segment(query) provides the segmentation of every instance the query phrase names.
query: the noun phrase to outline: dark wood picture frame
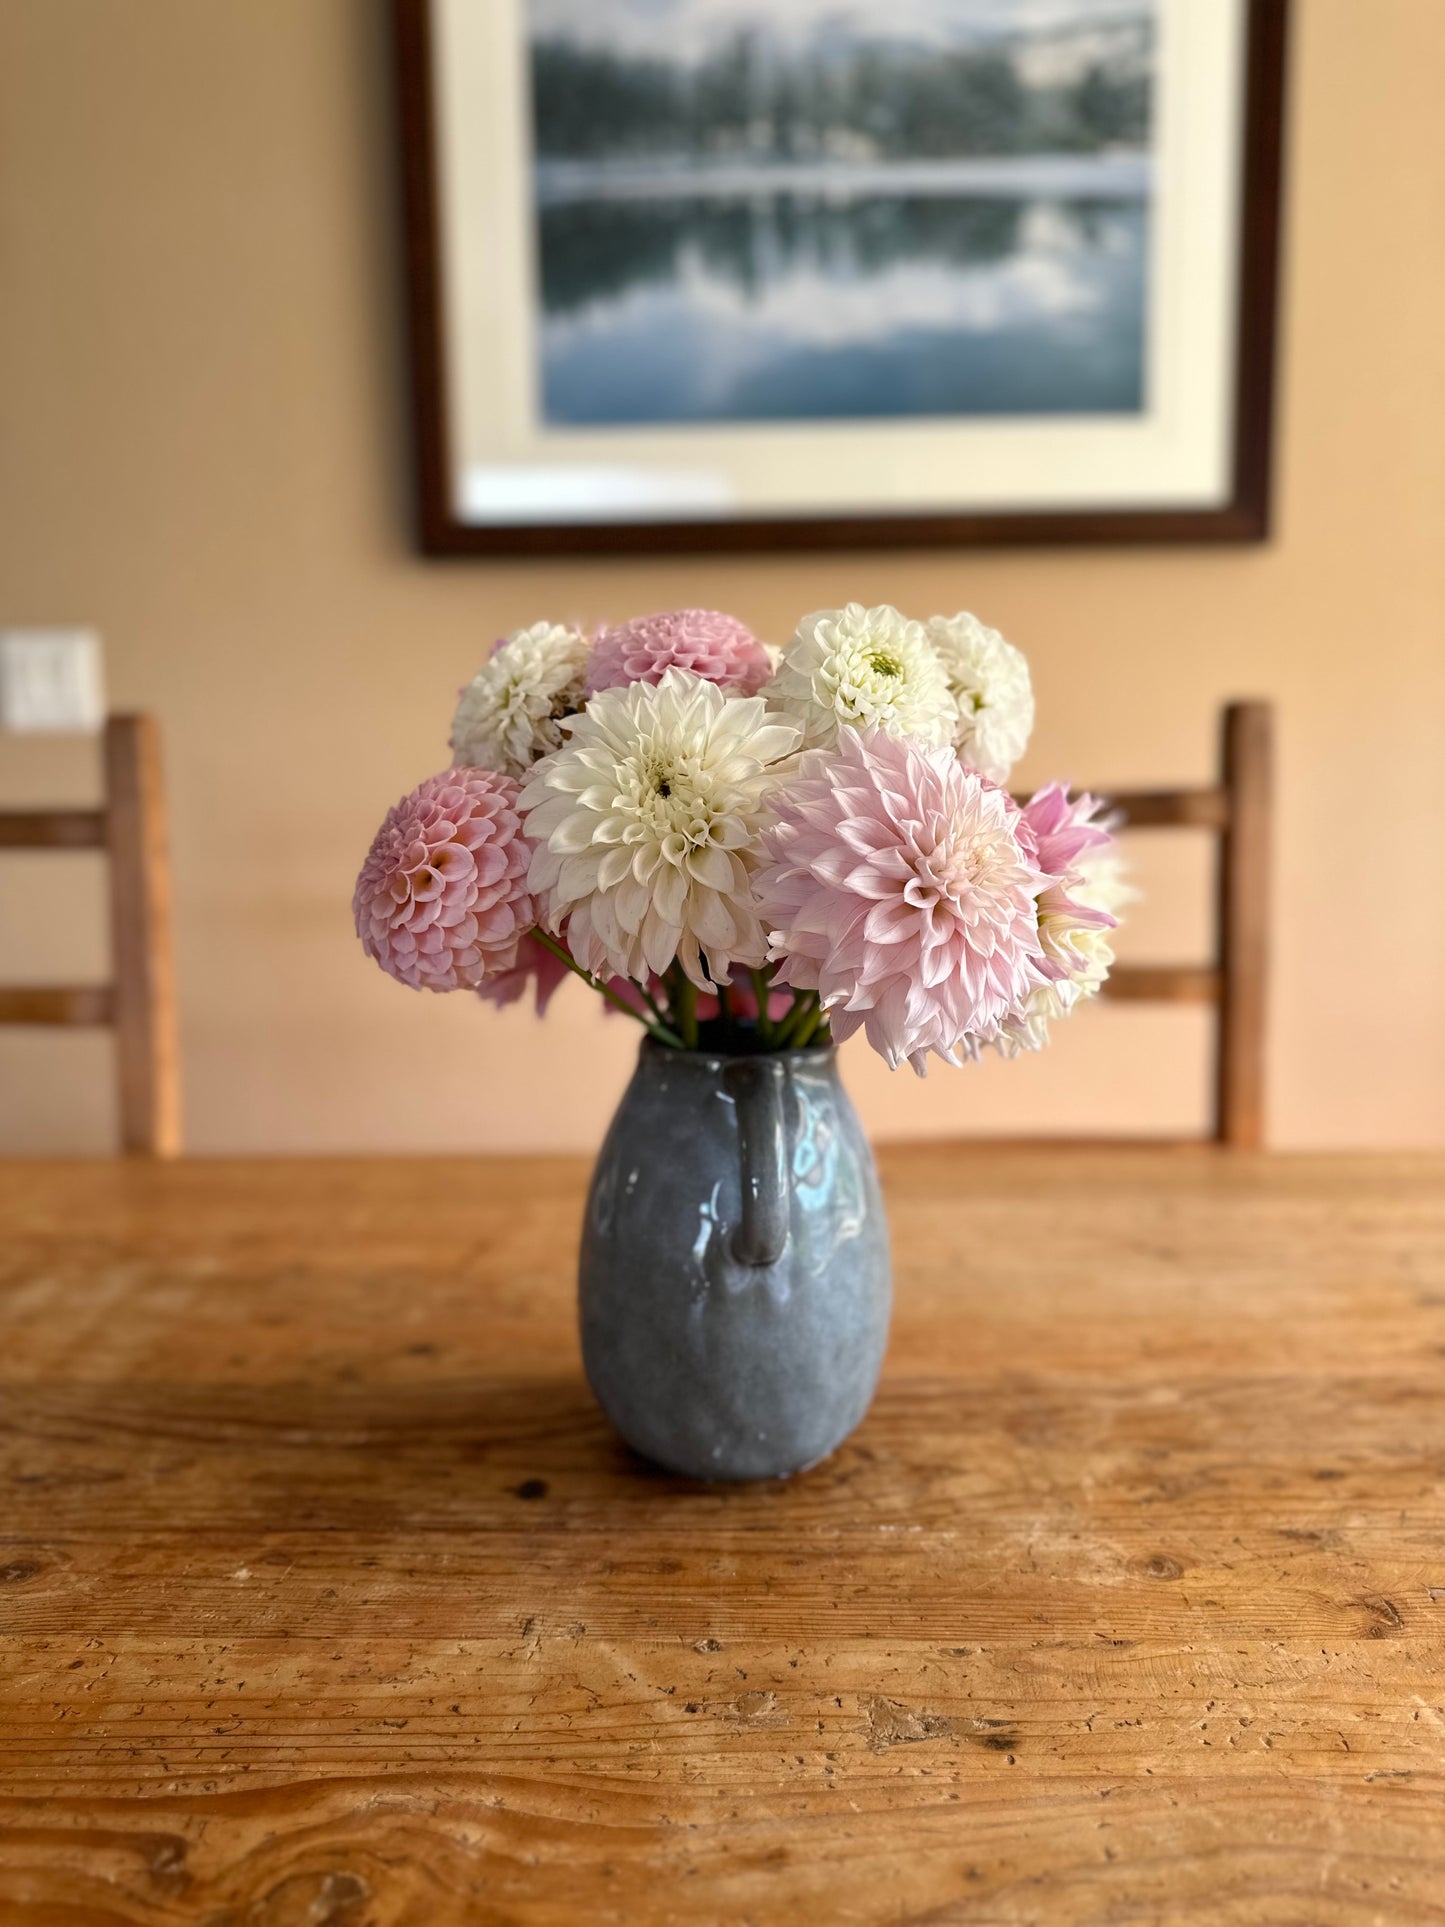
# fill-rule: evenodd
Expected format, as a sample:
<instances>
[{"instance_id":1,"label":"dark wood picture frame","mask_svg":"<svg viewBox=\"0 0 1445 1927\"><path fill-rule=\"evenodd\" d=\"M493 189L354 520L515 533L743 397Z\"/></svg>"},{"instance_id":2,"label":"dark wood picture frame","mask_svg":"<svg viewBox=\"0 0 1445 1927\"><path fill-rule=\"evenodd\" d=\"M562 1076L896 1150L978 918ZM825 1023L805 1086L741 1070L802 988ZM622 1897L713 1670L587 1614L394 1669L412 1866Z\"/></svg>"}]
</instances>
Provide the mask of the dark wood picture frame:
<instances>
[{"instance_id":1,"label":"dark wood picture frame","mask_svg":"<svg viewBox=\"0 0 1445 1927\"><path fill-rule=\"evenodd\" d=\"M432 556L819 550L839 548L1123 544L1248 543L1269 536L1281 214L1288 0L1247 0L1246 69L1232 483L1228 502L1211 508L977 512L766 517L744 520L482 526L459 521L451 499L440 273L438 201L429 0L392 0L409 298L411 378L420 548Z\"/></svg>"}]
</instances>

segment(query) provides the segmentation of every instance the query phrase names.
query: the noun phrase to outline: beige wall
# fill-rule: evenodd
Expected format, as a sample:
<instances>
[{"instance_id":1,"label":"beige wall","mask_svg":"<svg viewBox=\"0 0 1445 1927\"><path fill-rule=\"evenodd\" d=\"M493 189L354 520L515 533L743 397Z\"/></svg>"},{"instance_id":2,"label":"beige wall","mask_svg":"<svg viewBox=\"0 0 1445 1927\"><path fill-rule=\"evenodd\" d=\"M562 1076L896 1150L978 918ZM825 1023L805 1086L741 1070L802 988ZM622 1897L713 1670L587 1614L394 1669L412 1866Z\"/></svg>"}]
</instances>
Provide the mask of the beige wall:
<instances>
[{"instance_id":1,"label":"beige wall","mask_svg":"<svg viewBox=\"0 0 1445 1927\"><path fill-rule=\"evenodd\" d=\"M1283 727L1270 1111L1280 1145L1445 1143L1445 542L1445 146L1438 105L1445 27L1441 0L1296 0L1278 539L1261 549L438 566L412 556L386 49L381 6L363 0L4 0L0 6L0 622L92 621L105 635L114 702L158 710L166 731L174 820L189 1140L197 1150L592 1144L625 1076L632 1030L569 988L546 1026L400 990L363 962L348 929L350 883L375 823L394 796L442 763L451 695L499 631L542 614L591 618L698 601L732 608L773 638L817 604L888 599L918 613L972 605L1028 650L1041 716L1023 780L1054 772L1131 783L1205 775L1218 702L1235 693L1274 697ZM880 1134L1185 1125L1202 1114L1207 1038L1196 1013L1090 1011L1045 1058L916 1081L855 1056L850 1080ZM108 1141L102 1038L12 1035L0 1040L0 1148L93 1148ZM0 900L0 975L71 975L101 962L90 860L11 859ZM1154 844L1130 955L1180 954L1203 941L1199 853ZM86 749L0 740L0 789L14 798L94 780Z\"/></svg>"}]
</instances>

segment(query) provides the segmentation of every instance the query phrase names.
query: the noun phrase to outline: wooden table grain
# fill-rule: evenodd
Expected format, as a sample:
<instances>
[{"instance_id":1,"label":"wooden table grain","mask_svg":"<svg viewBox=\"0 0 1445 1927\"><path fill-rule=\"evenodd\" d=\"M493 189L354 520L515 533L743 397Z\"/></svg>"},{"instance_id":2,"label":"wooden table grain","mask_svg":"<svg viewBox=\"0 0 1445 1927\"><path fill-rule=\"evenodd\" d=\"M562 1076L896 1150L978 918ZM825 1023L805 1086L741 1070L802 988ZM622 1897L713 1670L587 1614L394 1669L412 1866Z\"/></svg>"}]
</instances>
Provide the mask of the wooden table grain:
<instances>
[{"instance_id":1,"label":"wooden table grain","mask_svg":"<svg viewBox=\"0 0 1445 1927\"><path fill-rule=\"evenodd\" d=\"M667 1478L630 1457L593 1407L579 1373L570 1280L586 1170L574 1161L275 1162L0 1166L0 1921L91 1927L423 1927L453 1922L1445 1922L1445 1162L936 1147L883 1158L899 1270L894 1341L874 1411L834 1459L796 1482L716 1489Z\"/></svg>"}]
</instances>

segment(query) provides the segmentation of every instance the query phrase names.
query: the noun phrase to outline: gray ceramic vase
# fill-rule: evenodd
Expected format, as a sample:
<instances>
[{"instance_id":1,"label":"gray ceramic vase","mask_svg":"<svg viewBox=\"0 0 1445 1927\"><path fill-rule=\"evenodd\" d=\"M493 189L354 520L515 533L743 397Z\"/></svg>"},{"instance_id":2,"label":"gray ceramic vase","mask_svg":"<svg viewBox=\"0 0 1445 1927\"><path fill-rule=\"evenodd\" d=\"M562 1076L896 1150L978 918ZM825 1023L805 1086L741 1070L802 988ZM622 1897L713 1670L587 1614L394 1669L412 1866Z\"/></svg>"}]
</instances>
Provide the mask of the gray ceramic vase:
<instances>
[{"instance_id":1,"label":"gray ceramic vase","mask_svg":"<svg viewBox=\"0 0 1445 1927\"><path fill-rule=\"evenodd\" d=\"M833 1047L734 1056L678 1051L647 1041L599 1156L588 1201L580 1265L581 1332L586 1373L599 1402L627 1441L645 1457L685 1475L714 1481L784 1477L823 1460L857 1426L872 1399L887 1339L892 1285L886 1220L870 1148L841 1082Z\"/></svg>"}]
</instances>

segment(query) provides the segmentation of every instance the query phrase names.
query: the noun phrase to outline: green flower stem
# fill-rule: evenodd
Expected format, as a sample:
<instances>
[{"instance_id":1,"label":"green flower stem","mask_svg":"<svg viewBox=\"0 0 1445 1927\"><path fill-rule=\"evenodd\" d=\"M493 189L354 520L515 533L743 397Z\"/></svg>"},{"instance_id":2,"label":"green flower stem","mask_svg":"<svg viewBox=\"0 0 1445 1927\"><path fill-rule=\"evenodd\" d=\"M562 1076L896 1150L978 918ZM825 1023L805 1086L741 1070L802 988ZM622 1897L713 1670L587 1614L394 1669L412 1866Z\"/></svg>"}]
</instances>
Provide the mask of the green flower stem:
<instances>
[{"instance_id":1,"label":"green flower stem","mask_svg":"<svg viewBox=\"0 0 1445 1927\"><path fill-rule=\"evenodd\" d=\"M673 1005L677 1024L685 1048L696 1049L698 1042L698 1022L696 1012L697 990L689 978L679 973Z\"/></svg>"},{"instance_id":2,"label":"green flower stem","mask_svg":"<svg viewBox=\"0 0 1445 1927\"><path fill-rule=\"evenodd\" d=\"M649 992L644 984L632 979L640 996L658 1023L666 1027L667 1019L663 1010Z\"/></svg>"},{"instance_id":3,"label":"green flower stem","mask_svg":"<svg viewBox=\"0 0 1445 1927\"><path fill-rule=\"evenodd\" d=\"M780 1049L794 1046L816 1001L816 993L811 991L795 992L793 1004L775 1033L775 1043Z\"/></svg>"},{"instance_id":4,"label":"green flower stem","mask_svg":"<svg viewBox=\"0 0 1445 1927\"><path fill-rule=\"evenodd\" d=\"M773 1027L768 1012L770 984L764 969L752 969L750 975L757 1003L757 1031L759 1039L766 1048L773 1048L775 1041Z\"/></svg>"},{"instance_id":5,"label":"green flower stem","mask_svg":"<svg viewBox=\"0 0 1445 1927\"><path fill-rule=\"evenodd\" d=\"M674 959L660 979L665 1002L666 1019L674 1028L678 1028L678 1013L680 1006L679 984L684 980L680 964Z\"/></svg>"},{"instance_id":6,"label":"green flower stem","mask_svg":"<svg viewBox=\"0 0 1445 1927\"><path fill-rule=\"evenodd\" d=\"M810 1011L792 1040L792 1048L799 1049L806 1047L813 1042L820 1028L826 1029L826 1015L820 1003ZM829 1041L826 1037L820 1041Z\"/></svg>"},{"instance_id":7,"label":"green flower stem","mask_svg":"<svg viewBox=\"0 0 1445 1927\"><path fill-rule=\"evenodd\" d=\"M532 933L543 946L560 960L592 989L620 1011L642 1024L647 1031L659 1041L676 1048L684 1048L683 1039L661 1022L654 1023L582 967L563 946L538 927Z\"/></svg>"}]
</instances>

